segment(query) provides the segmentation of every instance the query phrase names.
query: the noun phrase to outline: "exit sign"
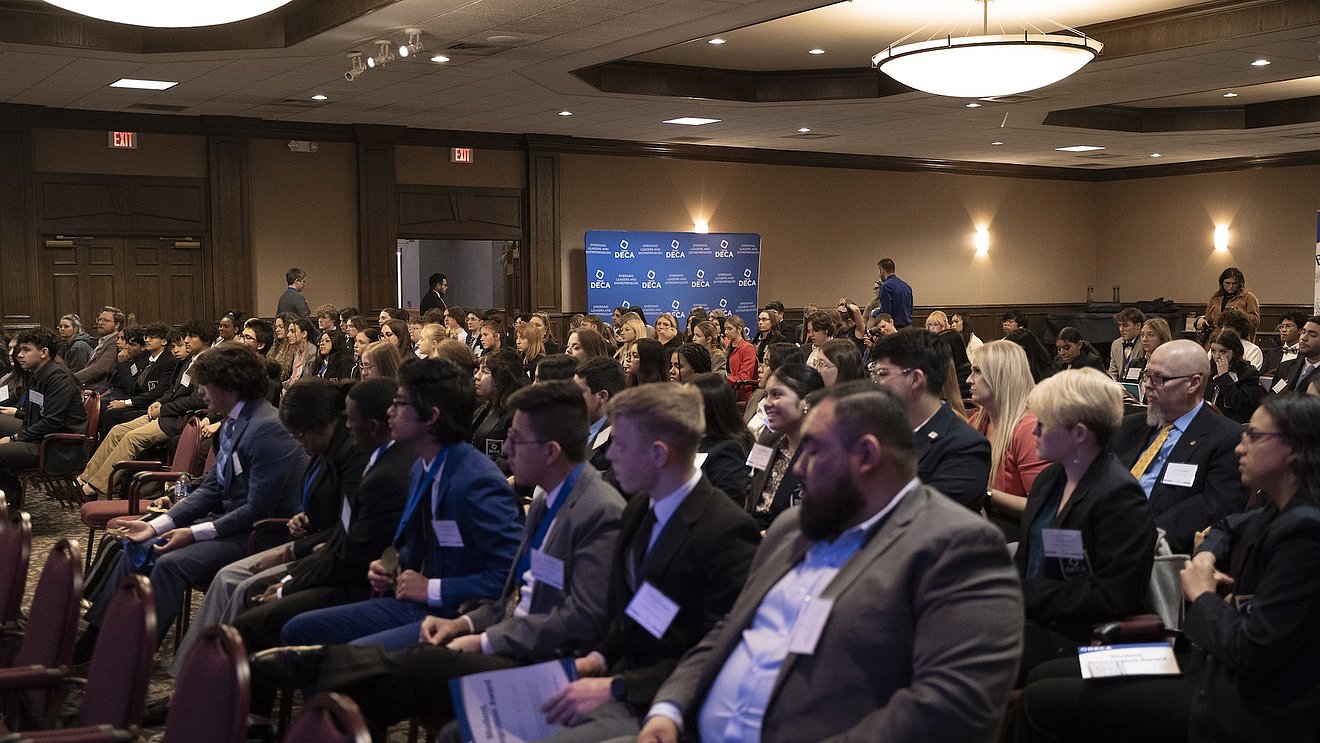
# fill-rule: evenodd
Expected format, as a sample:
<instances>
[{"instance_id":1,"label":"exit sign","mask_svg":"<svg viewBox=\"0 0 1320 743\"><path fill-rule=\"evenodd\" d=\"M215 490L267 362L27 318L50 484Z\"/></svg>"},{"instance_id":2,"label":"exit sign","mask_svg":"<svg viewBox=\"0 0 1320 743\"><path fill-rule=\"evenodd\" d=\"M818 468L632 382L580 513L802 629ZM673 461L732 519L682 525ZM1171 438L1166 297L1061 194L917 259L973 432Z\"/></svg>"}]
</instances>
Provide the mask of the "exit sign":
<instances>
[{"instance_id":1,"label":"exit sign","mask_svg":"<svg viewBox=\"0 0 1320 743\"><path fill-rule=\"evenodd\" d=\"M108 147L112 149L138 149L138 133L126 131L110 131L108 134Z\"/></svg>"},{"instance_id":2,"label":"exit sign","mask_svg":"<svg viewBox=\"0 0 1320 743\"><path fill-rule=\"evenodd\" d=\"M473 157L474 153L473 149L469 147L452 147L450 159L452 163L474 163Z\"/></svg>"}]
</instances>

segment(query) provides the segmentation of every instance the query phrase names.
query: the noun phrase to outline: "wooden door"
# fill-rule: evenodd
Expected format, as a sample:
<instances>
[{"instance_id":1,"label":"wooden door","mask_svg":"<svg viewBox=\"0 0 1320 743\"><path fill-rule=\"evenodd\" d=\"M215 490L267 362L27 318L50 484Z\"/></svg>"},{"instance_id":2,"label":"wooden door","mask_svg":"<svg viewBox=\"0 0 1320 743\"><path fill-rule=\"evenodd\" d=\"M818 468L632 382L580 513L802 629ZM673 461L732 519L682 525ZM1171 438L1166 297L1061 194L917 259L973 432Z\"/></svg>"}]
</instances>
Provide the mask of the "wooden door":
<instances>
[{"instance_id":1,"label":"wooden door","mask_svg":"<svg viewBox=\"0 0 1320 743\"><path fill-rule=\"evenodd\" d=\"M90 333L101 307L110 305L118 307L141 323L159 321L174 325L210 316L206 310L203 250L200 242L158 238L52 238L44 241L41 264L48 302L40 322L56 323L61 314L77 312Z\"/></svg>"}]
</instances>

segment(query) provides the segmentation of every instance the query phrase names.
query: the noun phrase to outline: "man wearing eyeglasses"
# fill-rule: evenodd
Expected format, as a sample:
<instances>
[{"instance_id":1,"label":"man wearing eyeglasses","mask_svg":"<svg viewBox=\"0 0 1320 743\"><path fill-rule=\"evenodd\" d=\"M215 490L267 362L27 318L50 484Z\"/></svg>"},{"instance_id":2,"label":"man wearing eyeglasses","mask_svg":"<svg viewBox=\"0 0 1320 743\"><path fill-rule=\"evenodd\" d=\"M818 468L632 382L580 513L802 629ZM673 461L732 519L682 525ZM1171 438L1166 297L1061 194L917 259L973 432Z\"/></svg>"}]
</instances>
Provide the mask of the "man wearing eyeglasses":
<instances>
[{"instance_id":1,"label":"man wearing eyeglasses","mask_svg":"<svg viewBox=\"0 0 1320 743\"><path fill-rule=\"evenodd\" d=\"M1127 416L1108 446L1140 482L1156 516L1156 526L1165 530L1167 541L1175 553L1191 554L1194 533L1245 507L1246 491L1241 483L1234 450L1241 436L1240 427L1202 402L1210 367L1203 348L1190 340L1178 340L1160 346L1151 354L1142 379L1147 411Z\"/></svg>"}]
</instances>

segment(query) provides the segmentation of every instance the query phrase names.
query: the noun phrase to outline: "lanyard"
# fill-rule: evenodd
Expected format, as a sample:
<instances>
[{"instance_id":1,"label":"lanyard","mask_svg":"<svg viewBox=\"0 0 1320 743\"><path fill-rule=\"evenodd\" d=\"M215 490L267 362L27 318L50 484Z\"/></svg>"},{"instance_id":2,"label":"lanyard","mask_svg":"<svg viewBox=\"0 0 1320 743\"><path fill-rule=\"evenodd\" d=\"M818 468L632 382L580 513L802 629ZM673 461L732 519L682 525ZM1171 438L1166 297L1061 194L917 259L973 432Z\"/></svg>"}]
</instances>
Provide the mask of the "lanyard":
<instances>
[{"instance_id":1,"label":"lanyard","mask_svg":"<svg viewBox=\"0 0 1320 743\"><path fill-rule=\"evenodd\" d=\"M302 512L306 515L309 504L310 491L321 472L324 463L324 459L322 455L317 455L313 460L311 470L304 481L302 503Z\"/></svg>"},{"instance_id":2,"label":"lanyard","mask_svg":"<svg viewBox=\"0 0 1320 743\"><path fill-rule=\"evenodd\" d=\"M530 544L531 549L540 549L549 528L560 509L566 501L578 477L583 470L584 464L579 464L566 478L559 489L559 493L553 504L549 506L546 512L538 524L536 531Z\"/></svg>"},{"instance_id":3,"label":"lanyard","mask_svg":"<svg viewBox=\"0 0 1320 743\"><path fill-rule=\"evenodd\" d=\"M442 467L451 448L445 446L414 485L411 491L401 519L396 529L393 541L397 543L414 511L424 495L428 493L435 478Z\"/></svg>"}]
</instances>

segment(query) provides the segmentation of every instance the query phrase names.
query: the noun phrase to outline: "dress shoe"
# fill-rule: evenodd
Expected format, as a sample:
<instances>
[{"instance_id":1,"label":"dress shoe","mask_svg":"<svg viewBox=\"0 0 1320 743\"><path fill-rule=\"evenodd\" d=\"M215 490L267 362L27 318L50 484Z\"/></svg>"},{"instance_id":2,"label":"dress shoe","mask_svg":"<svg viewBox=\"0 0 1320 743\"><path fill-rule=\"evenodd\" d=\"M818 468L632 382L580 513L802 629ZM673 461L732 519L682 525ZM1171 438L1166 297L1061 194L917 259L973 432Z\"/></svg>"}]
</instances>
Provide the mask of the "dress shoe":
<instances>
[{"instance_id":1,"label":"dress shoe","mask_svg":"<svg viewBox=\"0 0 1320 743\"><path fill-rule=\"evenodd\" d=\"M144 727L159 727L165 724L167 717L170 700L170 696L165 696L150 701L145 705L140 724Z\"/></svg>"},{"instance_id":2,"label":"dress shoe","mask_svg":"<svg viewBox=\"0 0 1320 743\"><path fill-rule=\"evenodd\" d=\"M85 666L89 664L93 654L99 631L99 627L95 625L89 625L76 642L74 648L72 662L73 666Z\"/></svg>"},{"instance_id":3,"label":"dress shoe","mask_svg":"<svg viewBox=\"0 0 1320 743\"><path fill-rule=\"evenodd\" d=\"M251 656L249 663L254 684L263 686L268 689L297 688L311 687L318 680L326 654L326 645L311 645L274 648L261 651Z\"/></svg>"}]
</instances>

